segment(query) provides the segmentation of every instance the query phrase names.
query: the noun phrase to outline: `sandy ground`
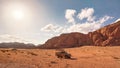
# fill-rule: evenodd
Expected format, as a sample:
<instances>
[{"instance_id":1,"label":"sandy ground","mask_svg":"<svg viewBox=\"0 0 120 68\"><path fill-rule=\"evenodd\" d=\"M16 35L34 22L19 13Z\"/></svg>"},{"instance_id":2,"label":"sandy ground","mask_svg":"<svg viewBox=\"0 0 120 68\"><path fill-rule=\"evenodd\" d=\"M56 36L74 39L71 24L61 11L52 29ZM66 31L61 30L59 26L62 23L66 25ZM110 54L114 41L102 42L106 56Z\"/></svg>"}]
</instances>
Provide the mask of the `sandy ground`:
<instances>
[{"instance_id":1,"label":"sandy ground","mask_svg":"<svg viewBox=\"0 0 120 68\"><path fill-rule=\"evenodd\" d=\"M9 49L2 49L1 47L0 52L0 68L120 68L120 46L108 47L101 47L89 46L83 46L85 47L71 48L64 49L73 56L72 57L71 59L60 59L55 56L55 54L56 50L52 49L49 50L45 49L19 49L15 50Z\"/></svg>"}]
</instances>

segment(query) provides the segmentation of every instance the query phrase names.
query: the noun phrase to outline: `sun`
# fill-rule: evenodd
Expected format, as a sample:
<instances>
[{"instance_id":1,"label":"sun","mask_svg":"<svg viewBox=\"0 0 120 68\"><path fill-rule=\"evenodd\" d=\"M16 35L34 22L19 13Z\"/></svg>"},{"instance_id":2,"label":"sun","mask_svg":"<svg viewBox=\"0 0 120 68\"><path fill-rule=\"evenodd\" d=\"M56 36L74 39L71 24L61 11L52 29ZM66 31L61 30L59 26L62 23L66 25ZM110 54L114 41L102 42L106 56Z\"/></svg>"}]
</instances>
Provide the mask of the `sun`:
<instances>
[{"instance_id":1,"label":"sun","mask_svg":"<svg viewBox=\"0 0 120 68\"><path fill-rule=\"evenodd\" d=\"M13 13L12 14L14 19L19 20L23 19L25 15L23 10L17 9L12 11Z\"/></svg>"}]
</instances>

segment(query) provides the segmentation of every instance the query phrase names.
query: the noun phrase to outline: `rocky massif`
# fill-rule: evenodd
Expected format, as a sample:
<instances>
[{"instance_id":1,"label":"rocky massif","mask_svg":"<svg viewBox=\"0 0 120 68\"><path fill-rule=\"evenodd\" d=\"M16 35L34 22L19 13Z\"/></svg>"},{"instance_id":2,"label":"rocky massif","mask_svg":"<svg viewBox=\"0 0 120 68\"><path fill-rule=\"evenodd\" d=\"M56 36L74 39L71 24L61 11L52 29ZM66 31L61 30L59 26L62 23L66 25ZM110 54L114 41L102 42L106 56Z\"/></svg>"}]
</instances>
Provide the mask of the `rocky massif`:
<instances>
[{"instance_id":1,"label":"rocky massif","mask_svg":"<svg viewBox=\"0 0 120 68\"><path fill-rule=\"evenodd\" d=\"M102 46L115 45L120 45L120 21L117 22L113 24L111 24L100 29L96 31L92 32L88 34L89 36L92 40L95 46L96 45Z\"/></svg>"},{"instance_id":2,"label":"rocky massif","mask_svg":"<svg viewBox=\"0 0 120 68\"><path fill-rule=\"evenodd\" d=\"M60 48L71 47L75 47L87 45L102 46L108 46L112 45L112 46L116 45L120 45L120 21L117 22L109 25L108 25L100 29L93 32L89 32L88 34L77 33L79 32L70 33L62 34L59 36L54 37L46 41L44 45L43 43L42 47L41 45L40 48Z\"/></svg>"}]
</instances>

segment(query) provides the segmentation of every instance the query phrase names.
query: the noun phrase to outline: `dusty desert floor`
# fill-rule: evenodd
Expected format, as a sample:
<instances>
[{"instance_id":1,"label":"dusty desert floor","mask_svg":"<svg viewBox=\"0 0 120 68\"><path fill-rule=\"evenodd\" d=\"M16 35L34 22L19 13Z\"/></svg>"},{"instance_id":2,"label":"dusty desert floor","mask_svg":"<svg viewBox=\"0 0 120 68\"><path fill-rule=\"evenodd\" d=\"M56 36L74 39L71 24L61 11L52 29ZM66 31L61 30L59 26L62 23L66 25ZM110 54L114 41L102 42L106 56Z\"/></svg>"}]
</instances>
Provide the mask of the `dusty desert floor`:
<instances>
[{"instance_id":1,"label":"dusty desert floor","mask_svg":"<svg viewBox=\"0 0 120 68\"><path fill-rule=\"evenodd\" d=\"M120 68L120 46L108 47L103 47L87 46L82 46L84 47L72 48L66 48L65 50L72 55L72 58L70 59L60 59L55 56L55 54L56 50L54 49L48 49L50 50L46 49L16 49L18 50L12 49L5 49L1 48L0 51L0 68Z\"/></svg>"}]
</instances>

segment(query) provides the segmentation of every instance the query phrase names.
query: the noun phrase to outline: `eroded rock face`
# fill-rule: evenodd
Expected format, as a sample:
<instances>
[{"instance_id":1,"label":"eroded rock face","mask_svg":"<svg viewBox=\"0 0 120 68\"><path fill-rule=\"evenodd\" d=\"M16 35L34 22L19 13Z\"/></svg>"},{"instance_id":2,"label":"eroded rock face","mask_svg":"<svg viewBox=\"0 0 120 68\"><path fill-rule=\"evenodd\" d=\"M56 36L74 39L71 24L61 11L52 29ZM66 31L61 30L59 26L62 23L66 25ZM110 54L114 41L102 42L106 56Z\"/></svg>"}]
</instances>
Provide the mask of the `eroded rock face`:
<instances>
[{"instance_id":1,"label":"eroded rock face","mask_svg":"<svg viewBox=\"0 0 120 68\"><path fill-rule=\"evenodd\" d=\"M61 35L57 37L53 37L53 38L48 40L43 46L47 47L48 48L61 48L72 47L76 47L86 45L88 45L92 43L88 35L80 33L75 32L75 33L61 34Z\"/></svg>"},{"instance_id":2,"label":"eroded rock face","mask_svg":"<svg viewBox=\"0 0 120 68\"><path fill-rule=\"evenodd\" d=\"M120 45L120 21L117 22L113 24L111 24L100 29L93 32L87 33L89 34L84 34L76 32L72 33L64 34L59 35L61 36L54 37L48 40L42 47L45 48L60 48L71 47L75 47L87 45L103 46L114 45Z\"/></svg>"},{"instance_id":3,"label":"eroded rock face","mask_svg":"<svg viewBox=\"0 0 120 68\"><path fill-rule=\"evenodd\" d=\"M94 45L102 46L115 45L120 45L120 20L119 22L112 24L111 24L100 29L94 32L92 32L92 37L89 38L92 38L92 40L94 43Z\"/></svg>"}]
</instances>

